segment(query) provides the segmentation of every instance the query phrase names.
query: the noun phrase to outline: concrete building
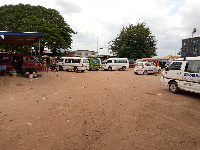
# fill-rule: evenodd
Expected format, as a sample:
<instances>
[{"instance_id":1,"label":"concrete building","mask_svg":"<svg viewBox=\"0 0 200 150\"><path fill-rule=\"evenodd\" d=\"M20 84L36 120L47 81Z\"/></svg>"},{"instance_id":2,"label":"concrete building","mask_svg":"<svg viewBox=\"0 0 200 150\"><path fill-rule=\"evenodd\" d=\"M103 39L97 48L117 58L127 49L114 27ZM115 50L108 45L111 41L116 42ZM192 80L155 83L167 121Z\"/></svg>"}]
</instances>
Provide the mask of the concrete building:
<instances>
[{"instance_id":1,"label":"concrete building","mask_svg":"<svg viewBox=\"0 0 200 150\"><path fill-rule=\"evenodd\" d=\"M200 37L196 37L192 38L182 39L182 46L181 57L193 57L200 56Z\"/></svg>"},{"instance_id":2,"label":"concrete building","mask_svg":"<svg viewBox=\"0 0 200 150\"><path fill-rule=\"evenodd\" d=\"M87 57L85 58L92 57L97 57L98 55L98 53L94 51L84 50L77 50L75 51L70 51L65 53L64 56L69 57Z\"/></svg>"}]
</instances>

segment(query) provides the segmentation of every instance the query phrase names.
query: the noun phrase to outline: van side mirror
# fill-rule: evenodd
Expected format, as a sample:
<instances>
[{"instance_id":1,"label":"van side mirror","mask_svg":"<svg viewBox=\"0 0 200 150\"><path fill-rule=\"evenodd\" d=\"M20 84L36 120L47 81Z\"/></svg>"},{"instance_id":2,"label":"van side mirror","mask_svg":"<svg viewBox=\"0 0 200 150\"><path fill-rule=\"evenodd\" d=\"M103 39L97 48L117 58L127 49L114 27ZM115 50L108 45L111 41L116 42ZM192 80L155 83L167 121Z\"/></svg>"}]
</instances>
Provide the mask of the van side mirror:
<instances>
[{"instance_id":1,"label":"van side mirror","mask_svg":"<svg viewBox=\"0 0 200 150\"><path fill-rule=\"evenodd\" d=\"M167 65L165 68L165 71L169 71L169 67Z\"/></svg>"}]
</instances>

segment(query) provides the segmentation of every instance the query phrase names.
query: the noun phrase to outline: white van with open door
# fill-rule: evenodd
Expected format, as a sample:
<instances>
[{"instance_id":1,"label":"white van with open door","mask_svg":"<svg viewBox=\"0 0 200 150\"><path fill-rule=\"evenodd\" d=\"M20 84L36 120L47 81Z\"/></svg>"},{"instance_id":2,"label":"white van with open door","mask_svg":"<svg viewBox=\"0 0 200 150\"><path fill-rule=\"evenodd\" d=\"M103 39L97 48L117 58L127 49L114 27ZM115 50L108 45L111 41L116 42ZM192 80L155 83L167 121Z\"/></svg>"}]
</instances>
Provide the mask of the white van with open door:
<instances>
[{"instance_id":1,"label":"white van with open door","mask_svg":"<svg viewBox=\"0 0 200 150\"><path fill-rule=\"evenodd\" d=\"M129 62L127 58L110 58L108 59L104 62L102 64L102 69L107 70L111 70L109 71L114 70L120 70L120 69L124 71L126 68L129 68Z\"/></svg>"},{"instance_id":2,"label":"white van with open door","mask_svg":"<svg viewBox=\"0 0 200 150\"><path fill-rule=\"evenodd\" d=\"M197 93L200 93L200 57L185 57L187 58L182 58L175 60L170 63L168 67L165 68L165 71L162 72L162 75L160 81L166 85L169 85L169 88L170 92L174 93L178 93L180 89L181 90L184 90Z\"/></svg>"},{"instance_id":3,"label":"white van with open door","mask_svg":"<svg viewBox=\"0 0 200 150\"><path fill-rule=\"evenodd\" d=\"M59 68L59 70L73 71L77 72L79 71L83 72L87 69L89 68L89 62L87 58L73 57L62 57L58 60L57 64Z\"/></svg>"}]
</instances>

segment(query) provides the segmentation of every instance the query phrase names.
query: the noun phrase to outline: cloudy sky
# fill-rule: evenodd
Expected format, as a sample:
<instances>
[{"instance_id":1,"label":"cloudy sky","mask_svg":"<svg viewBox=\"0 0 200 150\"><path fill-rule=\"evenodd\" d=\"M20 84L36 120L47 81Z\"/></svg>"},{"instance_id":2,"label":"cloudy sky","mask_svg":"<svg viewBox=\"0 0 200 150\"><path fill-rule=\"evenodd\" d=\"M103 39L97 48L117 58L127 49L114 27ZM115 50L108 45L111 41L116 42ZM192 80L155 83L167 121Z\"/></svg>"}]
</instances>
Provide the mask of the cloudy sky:
<instances>
[{"instance_id":1,"label":"cloudy sky","mask_svg":"<svg viewBox=\"0 0 200 150\"><path fill-rule=\"evenodd\" d=\"M153 34L157 40L157 57L160 58L169 55L175 55L180 50L183 39L192 37L192 31L195 27L197 31L194 36L200 35L200 15L199 11L200 5L200 0L128 0L50 0L46 1L36 0L0 0L0 6L12 4L28 4L36 6L39 5L48 8L56 9L64 17L66 21L74 31L79 33L73 36L72 50L91 50L96 51L98 50L99 54L108 54L108 42L115 38L120 32L123 26L127 26L130 24L136 25L138 21L139 22L145 21Z\"/></svg>"}]
</instances>

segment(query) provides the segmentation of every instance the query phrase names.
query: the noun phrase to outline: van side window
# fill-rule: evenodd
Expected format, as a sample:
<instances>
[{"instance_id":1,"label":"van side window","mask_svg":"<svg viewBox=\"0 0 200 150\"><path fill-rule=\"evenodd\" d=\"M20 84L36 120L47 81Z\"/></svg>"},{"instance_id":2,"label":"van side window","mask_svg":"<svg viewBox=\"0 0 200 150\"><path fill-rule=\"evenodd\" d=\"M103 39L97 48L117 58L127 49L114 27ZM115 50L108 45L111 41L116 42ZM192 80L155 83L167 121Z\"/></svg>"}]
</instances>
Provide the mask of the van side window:
<instances>
[{"instance_id":1,"label":"van side window","mask_svg":"<svg viewBox=\"0 0 200 150\"><path fill-rule=\"evenodd\" d=\"M72 63L80 63L81 59L72 59Z\"/></svg>"},{"instance_id":2,"label":"van side window","mask_svg":"<svg viewBox=\"0 0 200 150\"><path fill-rule=\"evenodd\" d=\"M174 62L169 66L169 70L181 70L181 68L182 62Z\"/></svg>"},{"instance_id":3,"label":"van side window","mask_svg":"<svg viewBox=\"0 0 200 150\"><path fill-rule=\"evenodd\" d=\"M88 59L83 59L83 63L89 63Z\"/></svg>"},{"instance_id":4,"label":"van side window","mask_svg":"<svg viewBox=\"0 0 200 150\"><path fill-rule=\"evenodd\" d=\"M127 63L127 60L119 60L119 63Z\"/></svg>"},{"instance_id":5,"label":"van side window","mask_svg":"<svg viewBox=\"0 0 200 150\"><path fill-rule=\"evenodd\" d=\"M194 73L200 73L200 61L190 61L188 64L187 72Z\"/></svg>"},{"instance_id":6,"label":"van side window","mask_svg":"<svg viewBox=\"0 0 200 150\"><path fill-rule=\"evenodd\" d=\"M26 57L26 61L30 62L34 62L36 60L32 57Z\"/></svg>"},{"instance_id":7,"label":"van side window","mask_svg":"<svg viewBox=\"0 0 200 150\"><path fill-rule=\"evenodd\" d=\"M112 60L108 60L107 63L112 63Z\"/></svg>"},{"instance_id":8,"label":"van side window","mask_svg":"<svg viewBox=\"0 0 200 150\"><path fill-rule=\"evenodd\" d=\"M3 63L10 62L10 58L8 57L0 57L0 63Z\"/></svg>"},{"instance_id":9,"label":"van side window","mask_svg":"<svg viewBox=\"0 0 200 150\"><path fill-rule=\"evenodd\" d=\"M71 63L71 59L65 59L65 63Z\"/></svg>"}]
</instances>

